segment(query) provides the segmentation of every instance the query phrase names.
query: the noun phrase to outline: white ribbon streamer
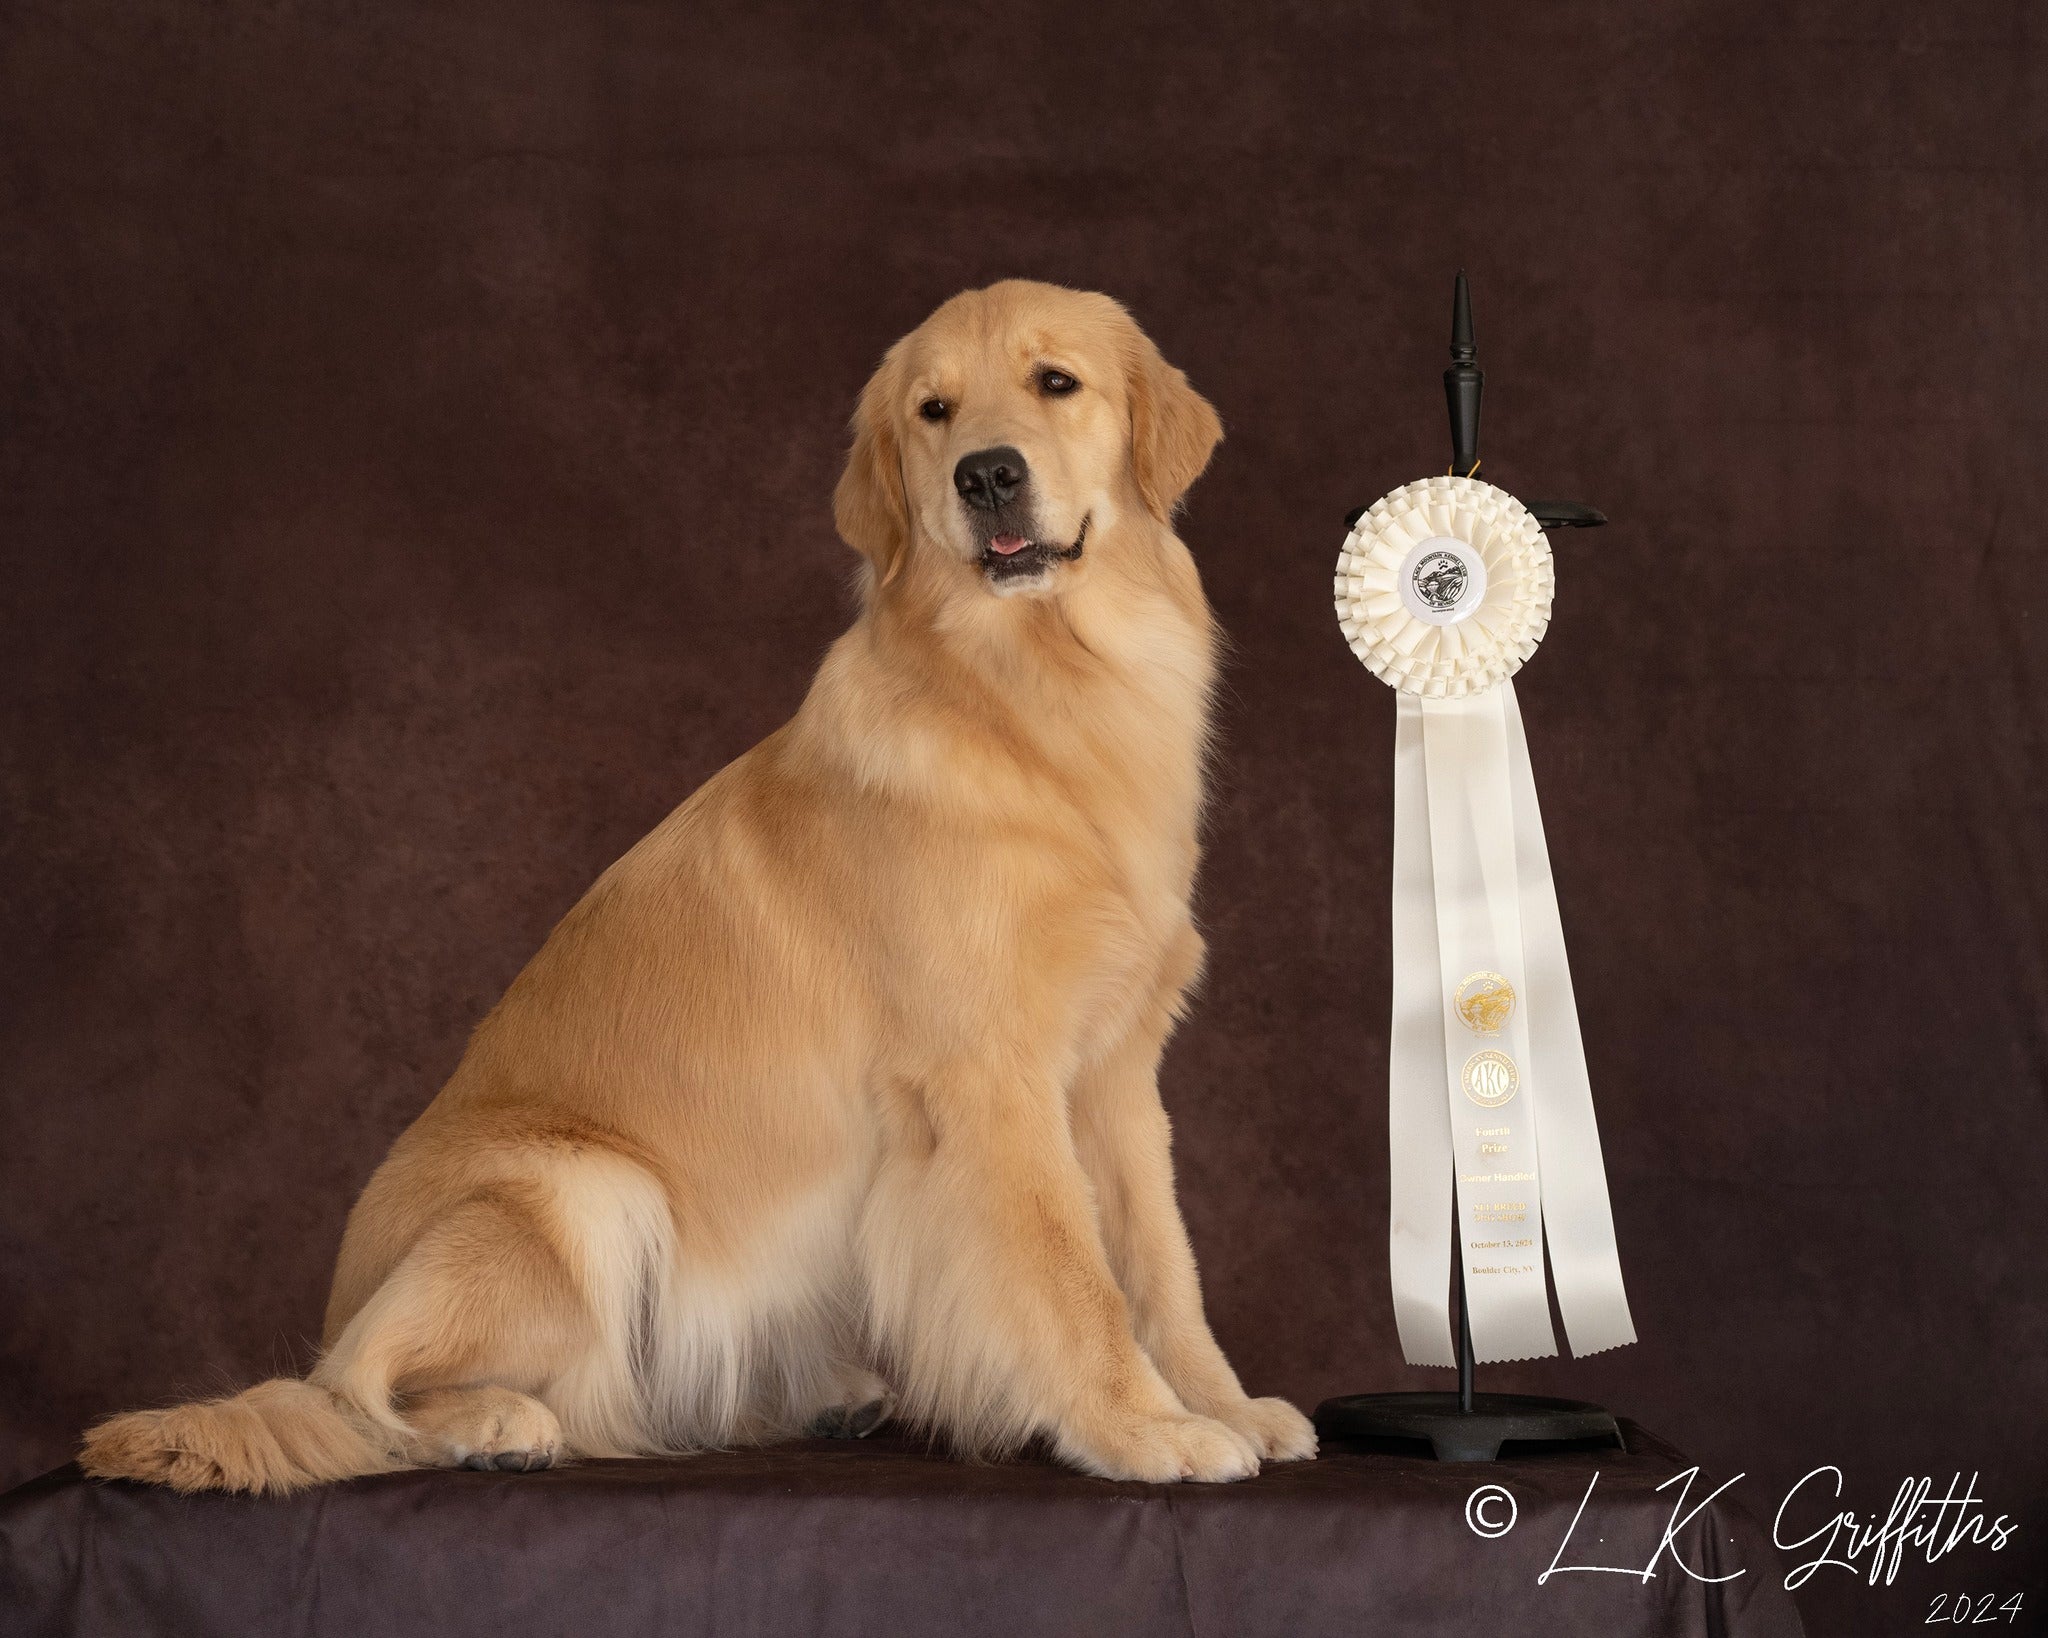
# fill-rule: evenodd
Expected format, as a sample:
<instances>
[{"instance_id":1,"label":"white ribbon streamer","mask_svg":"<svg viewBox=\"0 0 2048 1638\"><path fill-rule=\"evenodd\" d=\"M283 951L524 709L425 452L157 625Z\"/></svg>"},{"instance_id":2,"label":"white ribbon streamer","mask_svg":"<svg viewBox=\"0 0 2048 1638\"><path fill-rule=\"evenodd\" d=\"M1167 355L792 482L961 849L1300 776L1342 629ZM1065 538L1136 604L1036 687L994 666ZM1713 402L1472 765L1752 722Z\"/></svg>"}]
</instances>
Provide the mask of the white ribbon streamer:
<instances>
[{"instance_id":1,"label":"white ribbon streamer","mask_svg":"<svg viewBox=\"0 0 2048 1638\"><path fill-rule=\"evenodd\" d=\"M1443 1051L1436 1080L1439 1101L1447 1105L1456 1167L1457 1214L1465 1257L1467 1301L1475 1358L1487 1362L1555 1354L1545 1283L1533 1066L1528 1048L1526 995L1512 800L1501 686L1488 692L1420 704L1439 959ZM1483 1031L1459 1013L1457 998L1481 975L1516 1000L1497 1027Z\"/></svg>"},{"instance_id":2,"label":"white ribbon streamer","mask_svg":"<svg viewBox=\"0 0 2048 1638\"><path fill-rule=\"evenodd\" d=\"M1534 1101L1543 1156L1542 1203L1553 1283L1573 1354L1583 1356L1637 1341L1619 1265L1604 1163L1558 905L1522 720L1512 683L1502 687L1515 824L1515 846L1526 980L1530 1062L1542 1096Z\"/></svg>"},{"instance_id":3,"label":"white ribbon streamer","mask_svg":"<svg viewBox=\"0 0 2048 1638\"><path fill-rule=\"evenodd\" d=\"M1420 698L1397 694L1397 716L1392 913L1392 1017L1389 1072L1390 1222L1390 1275L1397 1330L1404 1357L1412 1364L1453 1366L1456 1362L1447 1297L1452 1267L1450 1225L1454 1204L1451 1126L1444 1116L1445 1039Z\"/></svg>"},{"instance_id":4,"label":"white ribbon streamer","mask_svg":"<svg viewBox=\"0 0 2048 1638\"><path fill-rule=\"evenodd\" d=\"M1544 1270L1544 1243L1572 1351L1582 1355L1633 1341L1570 975L1523 726L1510 681L1547 627L1551 582L1549 544L1514 497L1469 479L1439 478L1397 489L1360 520L1340 560L1336 599L1347 637L1366 664L1397 690L1393 911L1393 1016L1390 1049L1390 1275L1403 1354L1412 1364L1454 1365L1448 1293L1455 1221L1476 1360L1490 1362L1555 1354Z\"/></svg>"}]
</instances>

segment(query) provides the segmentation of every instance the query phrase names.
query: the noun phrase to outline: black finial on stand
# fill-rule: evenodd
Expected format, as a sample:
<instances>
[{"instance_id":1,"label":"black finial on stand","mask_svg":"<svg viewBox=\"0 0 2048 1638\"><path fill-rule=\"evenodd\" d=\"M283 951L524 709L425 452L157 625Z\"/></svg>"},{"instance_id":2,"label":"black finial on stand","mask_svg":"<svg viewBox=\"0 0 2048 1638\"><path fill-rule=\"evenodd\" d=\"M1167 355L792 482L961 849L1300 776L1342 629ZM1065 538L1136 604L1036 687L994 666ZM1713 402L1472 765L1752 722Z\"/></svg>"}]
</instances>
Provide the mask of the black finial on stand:
<instances>
[{"instance_id":1,"label":"black finial on stand","mask_svg":"<svg viewBox=\"0 0 2048 1638\"><path fill-rule=\"evenodd\" d=\"M1462 268L1455 277L1450 349L1451 364L1443 374L1452 445L1451 473L1457 476L1473 476L1480 464L1479 443L1480 416L1485 377L1477 362L1469 283ZM1534 500L1523 502L1543 530L1603 526L1608 520L1595 508L1578 502ZM1351 529L1369 508L1361 505L1345 515L1346 528Z\"/></svg>"},{"instance_id":2,"label":"black finial on stand","mask_svg":"<svg viewBox=\"0 0 2048 1638\"><path fill-rule=\"evenodd\" d=\"M1452 362L1443 377L1453 445L1452 471L1455 476L1471 476L1480 462L1478 446L1484 375L1477 365L1468 280L1462 268L1455 280L1450 353Z\"/></svg>"},{"instance_id":3,"label":"black finial on stand","mask_svg":"<svg viewBox=\"0 0 2048 1638\"><path fill-rule=\"evenodd\" d=\"M1504 1443L1536 1445L1590 1442L1624 1444L1613 1415L1596 1405L1537 1396L1474 1393L1474 1356L1465 1278L1462 1236L1453 1222L1457 1393L1425 1392L1348 1395L1323 1401L1312 1420L1324 1441L1425 1441L1439 1461L1494 1461ZM1469 476L1477 469L1480 406L1485 376L1477 366L1468 280L1461 268L1454 285L1450 366L1443 376L1451 426L1454 475ZM1527 506L1543 529L1604 525L1606 518L1592 507L1570 502L1527 502ZM1361 506L1346 516L1348 529L1368 508Z\"/></svg>"}]
</instances>

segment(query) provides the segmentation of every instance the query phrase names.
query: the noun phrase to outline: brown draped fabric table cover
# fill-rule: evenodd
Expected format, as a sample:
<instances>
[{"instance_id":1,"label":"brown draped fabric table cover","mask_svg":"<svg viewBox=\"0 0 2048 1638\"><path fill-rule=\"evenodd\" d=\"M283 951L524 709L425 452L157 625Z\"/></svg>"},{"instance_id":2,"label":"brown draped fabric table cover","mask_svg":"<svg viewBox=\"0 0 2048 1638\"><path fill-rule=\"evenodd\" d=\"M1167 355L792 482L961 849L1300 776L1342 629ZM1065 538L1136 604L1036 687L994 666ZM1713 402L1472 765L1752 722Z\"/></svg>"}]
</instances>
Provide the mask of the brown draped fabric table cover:
<instances>
[{"instance_id":1,"label":"brown draped fabric table cover","mask_svg":"<svg viewBox=\"0 0 2048 1638\"><path fill-rule=\"evenodd\" d=\"M0 1634L10 1637L260 1634L267 1638L383 1638L387 1635L612 1638L971 1634L1207 1638L1560 1636L1776 1638L1801 1632L1773 1549L1747 1514L1718 1501L1675 1535L1675 1548L1700 1576L1743 1575L1712 1586L1661 1557L1654 1578L1583 1571L1538 1580L1571 1530L1563 1562L1643 1566L1663 1539L1687 1459L1626 1423L1627 1450L1553 1452L1486 1465L1439 1465L1422 1456L1344 1449L1234 1485L1161 1487L1093 1480L1033 1459L969 1466L896 1438L701 1454L676 1460L586 1463L539 1474L404 1471L278 1499L178 1495L59 1470L0 1497ZM1505 1536L1483 1540L1466 1524L1466 1499L1482 1483L1506 1487L1519 1516ZM1694 1480L1692 1503L1716 1482Z\"/></svg>"}]
</instances>

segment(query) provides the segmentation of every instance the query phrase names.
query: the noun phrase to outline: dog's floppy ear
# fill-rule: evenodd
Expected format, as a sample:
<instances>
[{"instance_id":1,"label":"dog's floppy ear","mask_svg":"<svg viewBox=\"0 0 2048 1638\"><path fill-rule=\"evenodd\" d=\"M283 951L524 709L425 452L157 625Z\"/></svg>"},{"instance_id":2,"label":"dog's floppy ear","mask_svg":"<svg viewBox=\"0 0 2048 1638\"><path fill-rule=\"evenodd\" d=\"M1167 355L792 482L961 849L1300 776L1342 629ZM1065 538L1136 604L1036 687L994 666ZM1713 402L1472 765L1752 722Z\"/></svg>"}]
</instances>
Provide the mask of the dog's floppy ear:
<instances>
[{"instance_id":1,"label":"dog's floppy ear","mask_svg":"<svg viewBox=\"0 0 2048 1638\"><path fill-rule=\"evenodd\" d=\"M867 558L877 587L887 586L896 576L909 543L909 514L894 422L900 363L897 349L892 349L862 391L852 423L854 441L834 496L835 524L842 538Z\"/></svg>"},{"instance_id":2,"label":"dog's floppy ear","mask_svg":"<svg viewBox=\"0 0 2048 1638\"><path fill-rule=\"evenodd\" d=\"M1160 522L1167 523L1206 466L1224 431L1212 405L1191 387L1183 371L1167 363L1154 343L1140 332L1135 332L1128 386L1131 414L1133 472L1147 507Z\"/></svg>"}]
</instances>

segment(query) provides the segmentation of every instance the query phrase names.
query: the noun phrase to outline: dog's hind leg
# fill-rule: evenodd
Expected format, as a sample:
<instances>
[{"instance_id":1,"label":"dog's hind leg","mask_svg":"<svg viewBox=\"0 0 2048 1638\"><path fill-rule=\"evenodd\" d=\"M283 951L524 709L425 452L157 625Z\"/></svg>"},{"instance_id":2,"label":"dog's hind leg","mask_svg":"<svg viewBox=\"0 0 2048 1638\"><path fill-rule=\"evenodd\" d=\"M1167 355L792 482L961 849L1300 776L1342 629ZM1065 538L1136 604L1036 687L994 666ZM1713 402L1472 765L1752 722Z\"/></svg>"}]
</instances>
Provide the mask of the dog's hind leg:
<instances>
[{"instance_id":1,"label":"dog's hind leg","mask_svg":"<svg viewBox=\"0 0 2048 1638\"><path fill-rule=\"evenodd\" d=\"M647 1292L674 1243L666 1206L654 1181L630 1161L585 1152L579 1157L536 1157L537 1163L482 1187L427 1226L339 1333L311 1379L387 1427L410 1459L445 1466L488 1455L496 1466L541 1467L564 1455L631 1455L654 1445L636 1365Z\"/></svg>"},{"instance_id":2,"label":"dog's hind leg","mask_svg":"<svg viewBox=\"0 0 2048 1638\"><path fill-rule=\"evenodd\" d=\"M487 1447L494 1458L517 1448L522 1460L562 1448L554 1414L534 1402L604 1343L592 1306L548 1229L546 1189L515 1179L478 1188L427 1225L344 1327L307 1381L275 1379L222 1399L115 1417L90 1431L81 1461L95 1476L143 1479L187 1489L279 1493L416 1462L459 1460ZM417 1395L426 1412L418 1429L407 1421L404 1396Z\"/></svg>"},{"instance_id":3,"label":"dog's hind leg","mask_svg":"<svg viewBox=\"0 0 2048 1638\"><path fill-rule=\"evenodd\" d=\"M404 1397L400 1408L411 1433L403 1448L408 1459L418 1465L531 1472L553 1466L562 1453L563 1437L560 1422L548 1407L531 1396L509 1388L485 1385L430 1389Z\"/></svg>"},{"instance_id":4,"label":"dog's hind leg","mask_svg":"<svg viewBox=\"0 0 2048 1638\"><path fill-rule=\"evenodd\" d=\"M390 1430L409 1451L413 1430L401 1408L402 1399L488 1384L526 1394L542 1389L592 1343L590 1322L571 1270L545 1230L543 1190L526 1181L492 1183L446 1211L428 1226L344 1327L310 1377ZM443 1407L441 1399L421 1398L431 1413Z\"/></svg>"}]
</instances>

